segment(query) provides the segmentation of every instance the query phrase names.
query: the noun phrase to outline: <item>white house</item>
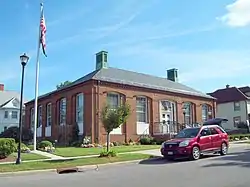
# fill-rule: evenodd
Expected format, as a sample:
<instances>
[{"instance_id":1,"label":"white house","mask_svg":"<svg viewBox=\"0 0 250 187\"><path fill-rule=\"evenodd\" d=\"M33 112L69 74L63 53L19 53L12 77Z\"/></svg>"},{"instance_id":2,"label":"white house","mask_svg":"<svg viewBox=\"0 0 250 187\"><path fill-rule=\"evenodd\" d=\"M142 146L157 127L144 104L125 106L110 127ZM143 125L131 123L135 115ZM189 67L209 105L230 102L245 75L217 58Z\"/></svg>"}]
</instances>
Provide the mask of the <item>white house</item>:
<instances>
[{"instance_id":1,"label":"white house","mask_svg":"<svg viewBox=\"0 0 250 187\"><path fill-rule=\"evenodd\" d=\"M250 118L250 87L246 86L247 87L238 87L240 88L235 87L231 87L228 85L223 89L219 89L214 92L209 94L217 99L216 117L222 117L228 119L228 122L224 125L226 125L226 129L232 130L237 128L237 123L242 122L249 122Z\"/></svg>"},{"instance_id":2,"label":"white house","mask_svg":"<svg viewBox=\"0 0 250 187\"><path fill-rule=\"evenodd\" d=\"M0 84L0 133L4 131L6 129L13 126L18 126L19 124L19 113L20 103L19 98L20 100L20 95L19 93L14 91L10 91L4 90L4 85L2 84Z\"/></svg>"}]
</instances>

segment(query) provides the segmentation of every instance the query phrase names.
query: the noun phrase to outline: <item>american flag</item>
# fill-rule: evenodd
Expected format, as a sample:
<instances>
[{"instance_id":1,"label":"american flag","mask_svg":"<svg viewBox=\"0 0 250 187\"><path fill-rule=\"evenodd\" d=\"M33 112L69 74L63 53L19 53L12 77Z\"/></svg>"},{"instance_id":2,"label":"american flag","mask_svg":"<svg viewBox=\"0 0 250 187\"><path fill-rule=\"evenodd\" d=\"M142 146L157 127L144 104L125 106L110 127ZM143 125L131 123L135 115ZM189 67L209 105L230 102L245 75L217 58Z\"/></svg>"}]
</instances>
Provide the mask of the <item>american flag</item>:
<instances>
[{"instance_id":1,"label":"american flag","mask_svg":"<svg viewBox=\"0 0 250 187\"><path fill-rule=\"evenodd\" d=\"M44 15L43 9L42 11L40 25L41 33L40 38L40 42L42 46L43 54L47 57L45 50L46 48L46 25Z\"/></svg>"}]
</instances>

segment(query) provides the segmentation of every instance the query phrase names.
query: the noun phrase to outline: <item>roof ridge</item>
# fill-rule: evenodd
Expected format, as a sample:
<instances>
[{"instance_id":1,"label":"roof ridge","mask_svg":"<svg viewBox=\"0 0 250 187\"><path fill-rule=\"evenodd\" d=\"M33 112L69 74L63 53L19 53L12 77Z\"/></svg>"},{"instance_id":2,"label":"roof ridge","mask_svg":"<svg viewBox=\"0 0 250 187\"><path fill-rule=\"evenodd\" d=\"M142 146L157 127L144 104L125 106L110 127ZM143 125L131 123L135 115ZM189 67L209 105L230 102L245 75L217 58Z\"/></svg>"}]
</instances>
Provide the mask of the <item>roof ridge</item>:
<instances>
[{"instance_id":1,"label":"roof ridge","mask_svg":"<svg viewBox=\"0 0 250 187\"><path fill-rule=\"evenodd\" d=\"M243 93L240 89L236 87L237 91L243 95L246 99L249 99L249 97Z\"/></svg>"}]
</instances>

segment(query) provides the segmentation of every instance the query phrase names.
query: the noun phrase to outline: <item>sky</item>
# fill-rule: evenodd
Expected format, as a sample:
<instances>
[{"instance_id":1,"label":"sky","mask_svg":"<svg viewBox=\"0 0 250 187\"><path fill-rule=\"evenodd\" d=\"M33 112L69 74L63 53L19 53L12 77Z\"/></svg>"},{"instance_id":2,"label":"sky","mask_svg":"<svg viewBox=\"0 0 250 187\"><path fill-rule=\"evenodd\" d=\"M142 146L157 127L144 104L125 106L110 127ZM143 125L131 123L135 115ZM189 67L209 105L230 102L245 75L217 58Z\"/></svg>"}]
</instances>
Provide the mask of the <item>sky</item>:
<instances>
[{"instance_id":1,"label":"sky","mask_svg":"<svg viewBox=\"0 0 250 187\"><path fill-rule=\"evenodd\" d=\"M220 88L224 88L226 84L233 86L249 86L250 58L250 0L211 0L207 1L195 0L116 0L97 0L93 1L81 0L70 1L66 0L44 0L44 12L47 29L46 39L47 47L47 58L40 53L39 95L54 90L57 84L67 80L72 81L85 75L95 69L95 54L102 50L108 51L109 66L158 76L165 77L167 69L174 68L178 69L179 82L204 92L212 92ZM19 56L25 52L30 58L25 70L24 98L29 99L34 98L35 90L35 72L38 41L38 34L40 14L40 0L8 0L0 1L2 9L0 13L1 28L0 33L1 48L0 75L0 83L5 84L5 90L20 90L21 74L21 68Z\"/></svg>"}]
</instances>

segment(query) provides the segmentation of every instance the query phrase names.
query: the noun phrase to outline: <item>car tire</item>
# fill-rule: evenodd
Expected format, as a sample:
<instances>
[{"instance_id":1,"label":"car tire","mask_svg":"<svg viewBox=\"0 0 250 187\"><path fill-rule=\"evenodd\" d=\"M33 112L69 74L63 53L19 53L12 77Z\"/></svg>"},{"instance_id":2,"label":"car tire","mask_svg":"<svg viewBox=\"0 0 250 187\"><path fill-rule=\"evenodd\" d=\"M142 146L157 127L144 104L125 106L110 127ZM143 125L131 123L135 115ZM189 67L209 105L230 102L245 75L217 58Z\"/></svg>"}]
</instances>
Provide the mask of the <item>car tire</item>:
<instances>
[{"instance_id":1,"label":"car tire","mask_svg":"<svg viewBox=\"0 0 250 187\"><path fill-rule=\"evenodd\" d=\"M201 156L200 149L198 146L194 146L192 149L192 151L190 157L191 160L198 160L200 157Z\"/></svg>"},{"instance_id":2,"label":"car tire","mask_svg":"<svg viewBox=\"0 0 250 187\"><path fill-rule=\"evenodd\" d=\"M222 156L227 154L228 151L228 147L226 143L224 141L221 146L220 155L222 155Z\"/></svg>"}]
</instances>

